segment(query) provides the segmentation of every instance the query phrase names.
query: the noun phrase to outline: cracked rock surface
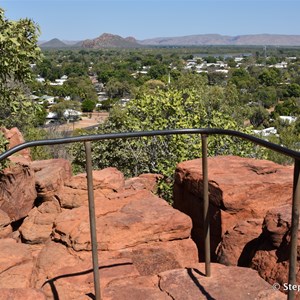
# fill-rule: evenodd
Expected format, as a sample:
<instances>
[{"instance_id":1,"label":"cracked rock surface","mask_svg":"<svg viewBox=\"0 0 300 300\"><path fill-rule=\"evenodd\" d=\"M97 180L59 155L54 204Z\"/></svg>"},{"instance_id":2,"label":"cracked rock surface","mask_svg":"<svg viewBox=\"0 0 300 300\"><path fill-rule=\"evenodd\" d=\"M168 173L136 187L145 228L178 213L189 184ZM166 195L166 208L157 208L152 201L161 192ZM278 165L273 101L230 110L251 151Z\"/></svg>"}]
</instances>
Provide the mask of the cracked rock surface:
<instances>
[{"instance_id":1,"label":"cracked rock surface","mask_svg":"<svg viewBox=\"0 0 300 300\"><path fill-rule=\"evenodd\" d=\"M254 270L243 268L212 265L212 278L203 277L203 265L198 263L198 251L196 245L191 238L192 222L190 217L172 207L153 193L159 176L154 174L145 174L126 180L121 172L113 167L93 172L100 280L102 299L126 299L130 300L149 299L209 299L249 299L282 299L283 294L272 289ZM26 209L15 207L7 212L0 210L0 300L12 299L21 300L43 299L52 300L93 299L94 295L88 204L86 181L86 174L70 175L71 166L67 161L59 159L29 163L25 167L33 174L36 190L35 198L30 200L31 210L25 202ZM233 282L235 287L226 288ZM16 212L12 215L14 209L23 213Z\"/></svg>"}]
</instances>

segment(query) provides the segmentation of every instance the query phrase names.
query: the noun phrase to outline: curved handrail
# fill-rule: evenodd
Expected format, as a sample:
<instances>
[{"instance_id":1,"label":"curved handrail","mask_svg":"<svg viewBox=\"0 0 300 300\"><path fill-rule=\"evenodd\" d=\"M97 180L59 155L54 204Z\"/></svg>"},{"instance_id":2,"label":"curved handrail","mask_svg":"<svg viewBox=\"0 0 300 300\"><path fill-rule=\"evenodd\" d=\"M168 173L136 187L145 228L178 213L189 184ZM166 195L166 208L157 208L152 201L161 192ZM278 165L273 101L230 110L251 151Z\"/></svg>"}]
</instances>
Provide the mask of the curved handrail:
<instances>
[{"instance_id":1,"label":"curved handrail","mask_svg":"<svg viewBox=\"0 0 300 300\"><path fill-rule=\"evenodd\" d=\"M172 129L162 130L146 131L142 131L119 133L100 134L79 136L61 138L44 140L40 140L25 142L14 147L5 152L0 155L0 161L19 151L30 147L51 145L72 143L76 142L97 141L102 140L124 138L122 139L141 137L154 136L158 136L184 134L195 134L218 135L224 135L235 136L247 140L275 151L288 156L295 159L300 160L300 152L293 150L287 148L248 134L233 130L220 129L216 128L200 128L198 129Z\"/></svg>"},{"instance_id":2,"label":"curved handrail","mask_svg":"<svg viewBox=\"0 0 300 300\"><path fill-rule=\"evenodd\" d=\"M238 137L252 142L256 144L267 148L293 158L295 162L293 185L292 221L291 228L291 246L289 262L289 284L296 285L297 248L298 226L299 222L300 208L300 152L278 145L254 136L234 130L229 130L214 128L199 128L197 129L172 129L149 131L143 131L116 133L88 135L62 138L45 140L40 140L25 142L16 146L1 154L0 155L0 162L15 153L26 148L38 146L42 146L80 142L85 142L86 161L88 188L89 209L93 262L95 295L97 300L101 299L100 290L97 247L96 230L92 176L91 147L89 142L94 141L123 138L124 139L142 137L159 136L183 134L200 134L202 138L202 162L204 189L203 199L204 205L204 214L203 218L204 222L205 240L205 255L206 275L210 277L210 251L209 240L208 195L207 157L207 136L212 135L225 135ZM288 290L288 300L294 299L295 295L294 290Z\"/></svg>"}]
</instances>

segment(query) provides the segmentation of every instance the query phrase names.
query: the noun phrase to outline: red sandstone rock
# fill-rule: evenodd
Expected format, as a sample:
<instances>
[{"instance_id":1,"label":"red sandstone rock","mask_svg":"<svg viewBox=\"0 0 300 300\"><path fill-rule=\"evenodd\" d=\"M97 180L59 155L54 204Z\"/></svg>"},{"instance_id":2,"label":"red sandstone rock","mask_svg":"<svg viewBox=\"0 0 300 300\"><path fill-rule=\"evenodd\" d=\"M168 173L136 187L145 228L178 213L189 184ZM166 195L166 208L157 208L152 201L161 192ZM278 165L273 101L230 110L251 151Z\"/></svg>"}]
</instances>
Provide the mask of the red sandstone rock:
<instances>
[{"instance_id":1,"label":"red sandstone rock","mask_svg":"<svg viewBox=\"0 0 300 300\"><path fill-rule=\"evenodd\" d=\"M141 190L145 189L151 191L151 192L155 192L158 180L162 178L163 176L159 174L142 174L137 177L128 179L125 182L125 189Z\"/></svg>"},{"instance_id":2,"label":"red sandstone rock","mask_svg":"<svg viewBox=\"0 0 300 300\"><path fill-rule=\"evenodd\" d=\"M134 246L152 241L166 241L170 240L188 238L190 234L191 224L190 218L171 207L163 200L146 191L137 192L134 197L128 197L124 206L120 210L102 215L97 215L97 231L99 244L99 248L103 250L116 250ZM76 250L86 250L91 249L89 231L89 226L86 208L82 207L73 210L70 214L67 212L62 213L55 221L55 238L63 241ZM118 202L120 200L110 200Z\"/></svg>"},{"instance_id":3,"label":"red sandstone rock","mask_svg":"<svg viewBox=\"0 0 300 300\"><path fill-rule=\"evenodd\" d=\"M243 237L250 235L253 239L258 238L259 234L255 237L256 229L251 226L243 227L243 232L239 233L232 229L242 220L263 219L266 213L269 208L286 204L291 202L292 190L292 181L293 172L292 167L282 166L266 160L259 160L229 156L227 157L221 156L208 158L209 196L210 201L211 231L212 257L216 259L215 254L216 249L223 238L228 240L236 246L232 257L229 251L226 255L228 263L237 264L239 260L233 260L242 254L245 244L243 245L240 240L244 239L245 243L251 242ZM188 214L193 219L193 228L192 235L194 239L198 244L203 238L202 210L203 189L201 159L180 163L177 168L175 176L174 199L174 207ZM204 247L199 244L200 257L202 256L201 249ZM235 236L230 237L231 233ZM223 236L226 232L226 238Z\"/></svg>"},{"instance_id":4,"label":"red sandstone rock","mask_svg":"<svg viewBox=\"0 0 300 300\"><path fill-rule=\"evenodd\" d=\"M23 263L31 260L32 258L29 248L25 245L20 243L18 243L14 240L10 238L6 238L8 239L1 239L0 248L0 254L1 252L0 261L0 273L4 272L14 266L19 265Z\"/></svg>"},{"instance_id":5,"label":"red sandstone rock","mask_svg":"<svg viewBox=\"0 0 300 300\"><path fill-rule=\"evenodd\" d=\"M10 222L11 222L9 217L7 213L1 210L0 211L0 228L2 228L10 224Z\"/></svg>"},{"instance_id":6,"label":"red sandstone rock","mask_svg":"<svg viewBox=\"0 0 300 300\"><path fill-rule=\"evenodd\" d=\"M203 264L197 264L197 249L190 238L191 222L188 217L176 210L150 192L155 186L156 176L146 175L125 182L122 174L114 168L96 171L94 178L94 187L97 223L101 288L103 299L124 299L137 300L142 298L153 299L207 299L207 294L216 299L283 299L281 294L275 291L251 269L213 265L211 278L202 277L199 272L204 270ZM94 292L93 285L91 254L90 248L86 182L85 173L71 178L59 172L57 181L49 176L45 170L49 166L40 167L37 162L34 166L37 173L42 172L38 187L43 200L52 200L42 203L31 211L20 228L22 239L32 243L46 241L46 244L25 245L10 239L0 239L0 296L2 291L10 299L24 299L31 299L30 295L38 299L90 299ZM224 238L219 249L222 253L222 258L232 263L240 259L245 248L242 244L250 242L260 234L260 225L264 216L260 217L265 208L258 207L255 211L250 200L250 208L239 208L237 212L228 206L226 211L222 210L226 206L217 190L225 186L211 182L216 193L213 199L212 223L216 226L215 237ZM289 227L288 215L270 212L265 219L263 241L281 249L288 240L284 234ZM257 268L262 276L269 276L274 280L286 271L286 261L276 265L278 251L257 250L252 262L253 268ZM195 200L200 183L190 185L189 195ZM6 213L0 214L0 227L9 227ZM48 240L54 222L53 237L58 243ZM267 262L271 274L264 272L263 262ZM187 188L188 184L183 177L179 177L180 181ZM66 209L60 209L58 201ZM42 287L42 291L30 289ZM268 173L271 169L262 169ZM11 287L5 291L2 287ZM252 215L260 218L250 218ZM282 282L287 278L281 277Z\"/></svg>"},{"instance_id":7,"label":"red sandstone rock","mask_svg":"<svg viewBox=\"0 0 300 300\"><path fill-rule=\"evenodd\" d=\"M134 275L141 275L145 276L150 275L155 275L159 273L170 269L188 267L192 266L198 262L196 246L191 239L184 239L180 240L177 240L161 242L152 242L135 246L135 247L112 251L100 251L99 256L102 264L105 265L106 262L110 262L111 265L118 265L121 259L131 264L135 271L125 272L121 272L114 278L126 277ZM82 260L87 258L82 256L81 252L77 252L81 259Z\"/></svg>"},{"instance_id":8,"label":"red sandstone rock","mask_svg":"<svg viewBox=\"0 0 300 300\"><path fill-rule=\"evenodd\" d=\"M93 291L93 281L89 282L88 280L88 275L87 270L91 270L91 259L87 262L81 260L63 245L59 243L48 242L39 254L36 263L36 270L33 279L36 288L42 288L48 299L53 299L55 294L61 299L65 300L70 299L85 299L84 295Z\"/></svg>"},{"instance_id":9,"label":"red sandstone rock","mask_svg":"<svg viewBox=\"0 0 300 300\"><path fill-rule=\"evenodd\" d=\"M84 295L90 293L94 293L93 287L92 266L91 252L75 252L61 244L51 242L46 245L39 255L37 261L37 275L35 279L36 287L43 286L43 290L50 299L53 294L51 287L55 286L55 289L60 299L70 299L72 294L73 299L84 299ZM111 280L125 276L139 275L131 260L119 257L109 258L112 254L99 252L99 258L101 285L103 288Z\"/></svg>"},{"instance_id":10,"label":"red sandstone rock","mask_svg":"<svg viewBox=\"0 0 300 300\"><path fill-rule=\"evenodd\" d=\"M220 264L211 264L212 273L211 277L205 277L203 273L204 269L204 264L199 264L190 269L180 269L167 271L159 274L160 279L159 286L161 290L165 292L173 299L201 300L202 299L230 299L235 300L246 299L250 300L257 299L273 300L286 299L286 296L282 293L272 288L273 287L259 277L255 271L247 268L235 267L226 267Z\"/></svg>"},{"instance_id":11,"label":"red sandstone rock","mask_svg":"<svg viewBox=\"0 0 300 300\"><path fill-rule=\"evenodd\" d=\"M4 238L9 236L8 235L12 232L12 228L10 224L11 221L9 216L4 211L0 210L0 238Z\"/></svg>"},{"instance_id":12,"label":"red sandstone rock","mask_svg":"<svg viewBox=\"0 0 300 300\"><path fill-rule=\"evenodd\" d=\"M103 299L108 300L115 300L119 299L130 300L146 299L153 300L172 300L167 294L160 290L159 283L157 276L132 276L134 277L123 278L119 280L112 281L104 290L103 295Z\"/></svg>"},{"instance_id":13,"label":"red sandstone rock","mask_svg":"<svg viewBox=\"0 0 300 300\"><path fill-rule=\"evenodd\" d=\"M155 242L144 244L139 245L127 251L129 251L127 254L123 249L122 253L122 257L130 257L133 263L137 269L140 275L154 275L164 271L178 268L189 267L195 264L195 262L198 262L197 249L195 243L190 239L184 239L180 240L176 240L164 242Z\"/></svg>"},{"instance_id":14,"label":"red sandstone rock","mask_svg":"<svg viewBox=\"0 0 300 300\"><path fill-rule=\"evenodd\" d=\"M85 188L84 190L70 187L66 186L65 186L60 189L58 193L58 197L61 207L70 209L79 207L84 205L88 205L88 196L87 191ZM73 180L73 179L74 178L70 179Z\"/></svg>"},{"instance_id":15,"label":"red sandstone rock","mask_svg":"<svg viewBox=\"0 0 300 300\"><path fill-rule=\"evenodd\" d=\"M0 289L5 288L29 288L31 284L31 276L34 268L34 264L32 259L31 261L25 262L19 265L16 265L8 269L4 272L0 274Z\"/></svg>"},{"instance_id":16,"label":"red sandstone rock","mask_svg":"<svg viewBox=\"0 0 300 300\"><path fill-rule=\"evenodd\" d=\"M271 284L277 283L281 286L280 288L283 292L283 284L288 282L288 263L287 258L288 252L285 253L285 259L281 261L278 256L278 252L275 250L267 249L265 250L258 250L253 258L251 263L251 267L256 270L261 277ZM300 282L300 273L298 270L297 275L297 282ZM287 251L287 249L284 250Z\"/></svg>"},{"instance_id":17,"label":"red sandstone rock","mask_svg":"<svg viewBox=\"0 0 300 300\"><path fill-rule=\"evenodd\" d=\"M19 243L12 239L9 238L5 239L0 239L0 254L1 252L0 261L0 289L5 288L29 288L31 283L31 277L34 265L33 260L31 253L30 248L23 244Z\"/></svg>"},{"instance_id":18,"label":"red sandstone rock","mask_svg":"<svg viewBox=\"0 0 300 300\"><path fill-rule=\"evenodd\" d=\"M39 207L36 207L30 211L29 215L25 219L19 230L21 234L23 240L27 243L33 244L42 243L46 241L50 236L52 232L54 221L58 214L61 210L59 204L52 201L50 202L46 202L42 203Z\"/></svg>"},{"instance_id":19,"label":"red sandstone rock","mask_svg":"<svg viewBox=\"0 0 300 300\"><path fill-rule=\"evenodd\" d=\"M8 145L8 149L10 149L20 144L25 142L25 141L21 133L18 128L15 127L9 130L5 128L0 129L3 133L5 138L7 139L9 143ZM30 150L29 148L20 151L16 153L12 156L10 158L11 161L17 163L15 162L25 163L25 164L31 161Z\"/></svg>"},{"instance_id":20,"label":"red sandstone rock","mask_svg":"<svg viewBox=\"0 0 300 300\"><path fill-rule=\"evenodd\" d=\"M6 213L10 217L11 221L15 221L20 219L26 216L32 208L37 195L35 188L35 178L33 170L30 167L26 166L15 165L2 171L0 174L0 209Z\"/></svg>"},{"instance_id":21,"label":"red sandstone rock","mask_svg":"<svg viewBox=\"0 0 300 300\"><path fill-rule=\"evenodd\" d=\"M262 219L250 219L246 221L237 221L237 224L231 229L225 232L222 238L222 240L217 249L217 258L220 263L227 265L237 265L241 266L248 267L251 262L251 258L254 256L255 252L259 245L261 241L260 236L262 231L261 227Z\"/></svg>"},{"instance_id":22,"label":"red sandstone rock","mask_svg":"<svg viewBox=\"0 0 300 300\"><path fill-rule=\"evenodd\" d=\"M124 180L124 176L120 171L115 168L106 168L102 170L97 170L93 172L94 188L97 189L101 188L101 190L111 190L114 192L119 192L123 190L124 190L124 186L125 182Z\"/></svg>"},{"instance_id":23,"label":"red sandstone rock","mask_svg":"<svg viewBox=\"0 0 300 300\"><path fill-rule=\"evenodd\" d=\"M7 299L14 300L33 300L31 299L38 300L46 300L46 298L43 292L39 290L35 289L27 288L11 288L13 289L5 288L0 288L0 300L9 300Z\"/></svg>"},{"instance_id":24,"label":"red sandstone rock","mask_svg":"<svg viewBox=\"0 0 300 300\"><path fill-rule=\"evenodd\" d=\"M122 290L115 283L121 279L126 280L133 277L137 278L137 282L141 282L148 276L155 276L159 272L172 269L174 267L190 266L195 264L196 252L195 246L190 239L165 242L159 242L146 244L131 248L118 251L99 251L100 277L101 287L104 296L105 290L117 300ZM46 246L40 253L37 260L37 276L35 279L36 287L43 286L44 293L50 298L53 292L50 287L54 286L59 299L79 299L88 293L94 293L91 260L91 253L86 251L74 252L62 245L50 242ZM159 291L155 289L147 290L147 296L155 297ZM127 294L134 299L135 292ZM134 289L140 290L140 287L130 287Z\"/></svg>"},{"instance_id":25,"label":"red sandstone rock","mask_svg":"<svg viewBox=\"0 0 300 300\"><path fill-rule=\"evenodd\" d=\"M13 232L12 226L10 225L8 225L8 226L0 228L0 239L10 237Z\"/></svg>"},{"instance_id":26,"label":"red sandstone rock","mask_svg":"<svg viewBox=\"0 0 300 300\"><path fill-rule=\"evenodd\" d=\"M285 205L279 207L271 208L267 213L264 219L263 226L264 235L266 238L274 248L279 248L282 243L289 243L289 233L291 226L291 213L292 209L291 205Z\"/></svg>"},{"instance_id":27,"label":"red sandstone rock","mask_svg":"<svg viewBox=\"0 0 300 300\"><path fill-rule=\"evenodd\" d=\"M178 300L185 299L189 300L214 299L249 299L282 300L287 297L280 292L272 289L272 286L259 277L257 273L250 269L235 267L227 267L216 264L212 264L212 276L208 278L204 276L202 272L204 268L203 264L195 264L193 268L187 269L176 269L163 272L158 274L158 276L132 276L111 281L104 289L102 294L104 299L130 299L134 300L146 298L147 299L173 299Z\"/></svg>"},{"instance_id":28,"label":"red sandstone rock","mask_svg":"<svg viewBox=\"0 0 300 300\"><path fill-rule=\"evenodd\" d=\"M251 262L250 266L256 270L257 270L261 277L263 278L271 284L278 283L281 285L281 289L283 292L283 284L288 282L288 270L289 266L288 262L290 250L289 248L290 242L291 216L291 205L286 205L279 207L270 209L265 216L263 224L263 232L261 236L260 244ZM298 269L297 276L297 282L300 282L300 273ZM299 233L298 234L298 254L300 247ZM299 254L298 256L298 262L299 260ZM297 300L300 296L300 295L299 294Z\"/></svg>"},{"instance_id":29,"label":"red sandstone rock","mask_svg":"<svg viewBox=\"0 0 300 300\"><path fill-rule=\"evenodd\" d=\"M108 197L111 196L112 198L119 197L123 198L121 194L124 190L124 185L125 183L123 174L115 168L105 168L107 169L93 171L93 182L94 194L95 198L102 198L106 196ZM63 208L74 208L79 207L84 205L88 206L87 180L85 172L84 174L79 174L73 177L65 183L65 186L61 188L57 194L57 196Z\"/></svg>"},{"instance_id":30,"label":"red sandstone rock","mask_svg":"<svg viewBox=\"0 0 300 300\"><path fill-rule=\"evenodd\" d=\"M57 193L59 189L63 186L65 182L71 178L72 171L70 162L66 160L62 159L51 159L49 160L35 161L31 163L31 167L34 169L36 176L36 185L38 196L44 200L44 201L53 199L53 198Z\"/></svg>"},{"instance_id":31,"label":"red sandstone rock","mask_svg":"<svg viewBox=\"0 0 300 300\"><path fill-rule=\"evenodd\" d=\"M113 192L118 192L123 190L125 181L124 180L124 175L120 171L115 168L107 168L100 170L93 170L93 187L95 190L98 189L107 190ZM79 174L73 177L70 181L66 183L66 186L76 189L80 189L85 190L87 189L87 182L86 173L82 173L84 174Z\"/></svg>"},{"instance_id":32,"label":"red sandstone rock","mask_svg":"<svg viewBox=\"0 0 300 300\"><path fill-rule=\"evenodd\" d=\"M268 208L291 202L293 170L292 167L282 166L266 160L259 160L230 156L213 157L208 159L208 167L210 191L210 202L215 206L223 209L232 213L243 212L244 216L257 217L263 217ZM201 160L195 160L184 162L179 164L176 170L176 186L182 185L186 188L188 188L188 192L200 196L202 192L201 187L202 173ZM176 195L176 200L181 201Z\"/></svg>"},{"instance_id":33,"label":"red sandstone rock","mask_svg":"<svg viewBox=\"0 0 300 300\"><path fill-rule=\"evenodd\" d=\"M88 192L86 186L86 179L83 175L74 176L58 191L57 196L59 200L60 204L62 208L68 208L70 209L88 205ZM94 184L94 199L100 199L105 198L104 194L100 188L96 189Z\"/></svg>"}]
</instances>

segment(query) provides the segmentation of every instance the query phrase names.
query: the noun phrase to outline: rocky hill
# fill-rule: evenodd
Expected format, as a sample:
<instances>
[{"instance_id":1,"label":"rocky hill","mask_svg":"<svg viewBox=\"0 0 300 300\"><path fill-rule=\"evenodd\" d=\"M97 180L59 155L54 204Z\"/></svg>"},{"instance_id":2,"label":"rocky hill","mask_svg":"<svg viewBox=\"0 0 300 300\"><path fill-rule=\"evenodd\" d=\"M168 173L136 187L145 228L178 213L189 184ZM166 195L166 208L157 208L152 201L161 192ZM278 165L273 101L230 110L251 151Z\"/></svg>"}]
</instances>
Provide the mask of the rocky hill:
<instances>
[{"instance_id":1,"label":"rocky hill","mask_svg":"<svg viewBox=\"0 0 300 300\"><path fill-rule=\"evenodd\" d=\"M132 37L123 38L120 36L107 33L105 33L100 36L94 39L85 40L81 43L81 47L86 48L92 49L105 48L136 48L143 47Z\"/></svg>"},{"instance_id":2,"label":"rocky hill","mask_svg":"<svg viewBox=\"0 0 300 300\"><path fill-rule=\"evenodd\" d=\"M139 42L143 45L168 46L190 46L213 45L271 45L278 46L282 45L291 46L300 46L300 35L287 35L265 34L244 35L234 36L227 36L215 34L203 34L201 35L194 35L175 37L167 37L148 39Z\"/></svg>"},{"instance_id":3,"label":"rocky hill","mask_svg":"<svg viewBox=\"0 0 300 300\"><path fill-rule=\"evenodd\" d=\"M137 40L133 37L128 37L124 38L118 35L105 33L94 39L88 39L81 41L62 41L58 39L53 39L47 42L41 42L39 45L43 48L87 48L91 49L108 48L138 48L148 46L194 46L217 45L236 45L240 46L244 45L253 46L263 46L267 45L280 46L300 46L300 35L287 35L265 34L244 35L234 36L228 36L216 34L209 34L193 35L174 37L161 37L142 40Z\"/></svg>"},{"instance_id":4,"label":"rocky hill","mask_svg":"<svg viewBox=\"0 0 300 300\"><path fill-rule=\"evenodd\" d=\"M40 47L43 48L64 48L68 47L68 45L60 40L56 38L55 38L51 40L40 44Z\"/></svg>"}]
</instances>

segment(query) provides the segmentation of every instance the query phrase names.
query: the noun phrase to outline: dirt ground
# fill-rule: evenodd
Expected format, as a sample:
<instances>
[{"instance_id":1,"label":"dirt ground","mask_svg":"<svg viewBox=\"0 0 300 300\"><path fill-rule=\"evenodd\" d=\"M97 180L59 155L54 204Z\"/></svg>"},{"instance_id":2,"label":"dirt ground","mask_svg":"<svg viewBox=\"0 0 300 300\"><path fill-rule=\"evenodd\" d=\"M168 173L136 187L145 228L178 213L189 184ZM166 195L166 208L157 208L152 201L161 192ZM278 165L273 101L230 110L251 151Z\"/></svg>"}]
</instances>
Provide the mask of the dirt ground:
<instances>
[{"instance_id":1,"label":"dirt ground","mask_svg":"<svg viewBox=\"0 0 300 300\"><path fill-rule=\"evenodd\" d=\"M103 123L107 118L108 118L109 114L108 112L92 112L94 113L90 113L85 116L82 116L82 120L76 122L72 122L61 125L57 127L57 130L60 131L72 131L76 129L84 128L92 126Z\"/></svg>"}]
</instances>

